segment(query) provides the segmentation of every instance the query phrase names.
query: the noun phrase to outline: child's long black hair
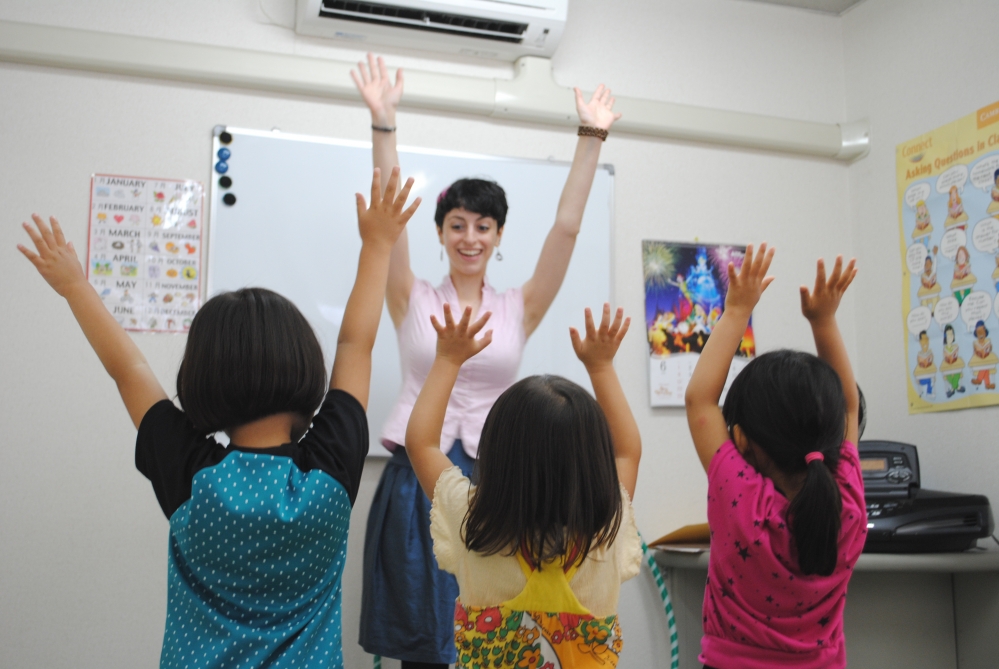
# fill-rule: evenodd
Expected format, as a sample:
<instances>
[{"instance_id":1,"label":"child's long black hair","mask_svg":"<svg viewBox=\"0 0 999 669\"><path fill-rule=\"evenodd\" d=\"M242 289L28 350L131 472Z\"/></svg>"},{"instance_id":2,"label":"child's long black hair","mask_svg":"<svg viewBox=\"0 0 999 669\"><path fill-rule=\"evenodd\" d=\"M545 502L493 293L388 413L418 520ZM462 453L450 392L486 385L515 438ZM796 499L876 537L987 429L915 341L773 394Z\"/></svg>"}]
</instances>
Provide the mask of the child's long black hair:
<instances>
[{"instance_id":1,"label":"child's long black hair","mask_svg":"<svg viewBox=\"0 0 999 669\"><path fill-rule=\"evenodd\" d=\"M778 350L760 356L748 364L732 383L724 404L723 414L730 431L738 424L749 439L763 450L781 471L789 475L807 471L803 486L788 507L788 522L794 541L799 567L804 574L831 575L837 561L837 545L840 531L842 502L833 474L836 470L846 427L846 405L840 378L828 363L811 354L789 350ZM805 455L814 451L821 452L825 459L806 464Z\"/></svg>"},{"instance_id":2,"label":"child's long black hair","mask_svg":"<svg viewBox=\"0 0 999 669\"><path fill-rule=\"evenodd\" d=\"M484 554L513 554L521 548L536 565L576 552L580 561L594 548L611 544L619 528L623 510L612 441L603 410L584 388L559 376L532 376L515 383L499 397L486 419L480 441L476 468L478 483L464 524L466 548Z\"/></svg>"}]
</instances>

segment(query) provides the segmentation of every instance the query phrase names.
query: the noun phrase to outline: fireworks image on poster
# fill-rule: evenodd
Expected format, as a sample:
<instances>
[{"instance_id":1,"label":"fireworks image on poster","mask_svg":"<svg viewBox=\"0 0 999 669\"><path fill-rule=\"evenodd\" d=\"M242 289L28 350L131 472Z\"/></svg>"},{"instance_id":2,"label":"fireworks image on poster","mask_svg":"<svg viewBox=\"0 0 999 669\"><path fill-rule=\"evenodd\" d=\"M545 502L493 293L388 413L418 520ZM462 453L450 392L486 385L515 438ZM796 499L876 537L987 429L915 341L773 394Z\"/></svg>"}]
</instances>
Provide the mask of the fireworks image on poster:
<instances>
[{"instance_id":1,"label":"fireworks image on poster","mask_svg":"<svg viewBox=\"0 0 999 669\"><path fill-rule=\"evenodd\" d=\"M649 341L652 401L653 406L679 406L688 380L698 357L723 312L728 286L727 266L731 261L737 270L741 267L746 247L712 244L694 244L645 240L643 244L643 269L645 288L645 322ZM730 380L756 353L751 319L736 355Z\"/></svg>"}]
</instances>

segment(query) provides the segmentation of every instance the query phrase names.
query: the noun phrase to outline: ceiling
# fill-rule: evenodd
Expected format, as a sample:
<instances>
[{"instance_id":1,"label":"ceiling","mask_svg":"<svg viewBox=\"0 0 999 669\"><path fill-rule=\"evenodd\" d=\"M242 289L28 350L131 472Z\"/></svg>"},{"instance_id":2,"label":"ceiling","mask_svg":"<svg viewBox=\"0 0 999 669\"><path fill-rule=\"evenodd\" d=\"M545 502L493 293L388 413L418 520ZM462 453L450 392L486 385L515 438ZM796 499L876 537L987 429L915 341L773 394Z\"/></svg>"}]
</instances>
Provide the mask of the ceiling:
<instances>
[{"instance_id":1,"label":"ceiling","mask_svg":"<svg viewBox=\"0 0 999 669\"><path fill-rule=\"evenodd\" d=\"M818 11L834 14L839 14L862 1L863 0L754 0L758 2L767 2L771 4L777 4Z\"/></svg>"}]
</instances>

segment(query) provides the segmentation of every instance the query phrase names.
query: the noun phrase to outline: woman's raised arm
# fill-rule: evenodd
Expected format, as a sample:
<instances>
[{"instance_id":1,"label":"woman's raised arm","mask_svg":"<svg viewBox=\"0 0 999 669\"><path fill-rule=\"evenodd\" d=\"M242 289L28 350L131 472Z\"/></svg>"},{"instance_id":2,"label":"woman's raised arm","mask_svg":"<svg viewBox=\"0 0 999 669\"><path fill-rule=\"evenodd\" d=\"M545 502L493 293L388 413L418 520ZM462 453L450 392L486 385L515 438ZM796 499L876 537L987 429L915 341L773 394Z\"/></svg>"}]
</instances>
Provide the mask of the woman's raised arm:
<instances>
[{"instance_id":1,"label":"woman's raised arm","mask_svg":"<svg viewBox=\"0 0 999 669\"><path fill-rule=\"evenodd\" d=\"M396 110L403 94L404 78L401 68L397 70L394 85L390 80L387 69L382 58L369 53L367 64L362 61L358 63L357 71L351 71L351 76L371 114L373 158L374 166L380 169L382 177L382 190L386 187L393 168L400 166L396 137ZM410 264L407 232L403 230L392 250L386 294L386 304L396 329L400 326L408 309L408 302L414 279Z\"/></svg>"},{"instance_id":2,"label":"woman's raised arm","mask_svg":"<svg viewBox=\"0 0 999 669\"><path fill-rule=\"evenodd\" d=\"M528 337L538 326L558 293L570 262L595 173L603 140L595 136L579 136L571 168L560 199L554 224L546 239L533 275L523 286L524 308L524 330ZM575 88L576 103L581 125L606 131L621 115L612 111L614 100L610 91L601 84L587 104L580 90Z\"/></svg>"}]
</instances>

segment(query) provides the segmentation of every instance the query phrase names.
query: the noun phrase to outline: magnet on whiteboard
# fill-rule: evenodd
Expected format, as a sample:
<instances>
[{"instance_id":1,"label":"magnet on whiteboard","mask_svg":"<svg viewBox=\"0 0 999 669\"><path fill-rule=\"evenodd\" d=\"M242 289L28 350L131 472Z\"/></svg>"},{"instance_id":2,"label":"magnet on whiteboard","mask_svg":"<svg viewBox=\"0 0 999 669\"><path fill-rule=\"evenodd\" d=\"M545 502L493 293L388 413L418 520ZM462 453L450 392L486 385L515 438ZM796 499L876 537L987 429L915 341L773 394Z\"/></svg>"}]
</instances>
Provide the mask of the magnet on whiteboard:
<instances>
[{"instance_id":1,"label":"magnet on whiteboard","mask_svg":"<svg viewBox=\"0 0 999 669\"><path fill-rule=\"evenodd\" d=\"M232 179L228 176L222 176L219 180L219 186L223 188L228 189L232 184Z\"/></svg>"},{"instance_id":2,"label":"magnet on whiteboard","mask_svg":"<svg viewBox=\"0 0 999 669\"><path fill-rule=\"evenodd\" d=\"M228 132L224 131L219 134L219 139L220 143L225 144L229 144L232 140L232 135Z\"/></svg>"},{"instance_id":3,"label":"magnet on whiteboard","mask_svg":"<svg viewBox=\"0 0 999 669\"><path fill-rule=\"evenodd\" d=\"M236 201L236 196L231 193L227 193L223 196L222 201L227 205L232 206Z\"/></svg>"},{"instance_id":4,"label":"magnet on whiteboard","mask_svg":"<svg viewBox=\"0 0 999 669\"><path fill-rule=\"evenodd\" d=\"M221 160L216 163L215 168L216 172L220 174L224 174L228 169L228 164L224 161Z\"/></svg>"},{"instance_id":5,"label":"magnet on whiteboard","mask_svg":"<svg viewBox=\"0 0 999 669\"><path fill-rule=\"evenodd\" d=\"M231 152L227 147L222 147L217 151L218 158L222 161L226 161L231 156Z\"/></svg>"}]
</instances>

